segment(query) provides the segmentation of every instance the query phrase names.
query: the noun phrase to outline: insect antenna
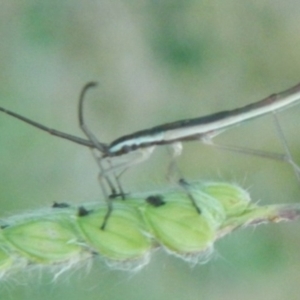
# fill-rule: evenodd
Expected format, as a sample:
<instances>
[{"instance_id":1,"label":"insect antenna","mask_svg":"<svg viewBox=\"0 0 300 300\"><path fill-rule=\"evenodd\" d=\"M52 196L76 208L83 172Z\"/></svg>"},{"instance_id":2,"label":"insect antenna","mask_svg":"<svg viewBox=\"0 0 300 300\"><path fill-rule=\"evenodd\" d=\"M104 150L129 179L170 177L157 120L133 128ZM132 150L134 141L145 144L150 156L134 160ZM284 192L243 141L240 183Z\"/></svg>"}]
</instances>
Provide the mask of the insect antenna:
<instances>
[{"instance_id":1,"label":"insect antenna","mask_svg":"<svg viewBox=\"0 0 300 300\"><path fill-rule=\"evenodd\" d=\"M90 140L86 140L76 136L59 131L45 126L21 115L6 109L2 107L0 107L0 111L6 114L24 122L30 125L48 133L54 136L65 139L84 146L92 148L95 148L95 146Z\"/></svg>"},{"instance_id":2,"label":"insect antenna","mask_svg":"<svg viewBox=\"0 0 300 300\"><path fill-rule=\"evenodd\" d=\"M80 126L83 131L87 135L88 139L84 139L64 132L53 129L19 114L2 107L0 107L0 111L12 117L43 131L60 138L65 139L83 146L88 147L93 151L93 155L96 160L99 167L101 171L101 174L105 172L101 163L101 157L94 152L97 150L102 154L106 154L108 147L106 144L99 142L89 130L85 124L83 120L83 116L82 109L85 92L89 89L97 84L92 81L84 86L81 92L79 100L79 116ZM106 176L102 175L99 179L102 190L106 199L113 198L120 195L123 197L125 197L120 184L118 178L116 178L117 185L119 189L120 193L118 194L115 188L110 179ZM109 187L111 191L111 195L109 197L104 186L103 179L105 180ZM108 207L112 206L108 203ZM111 211L111 207L107 210Z\"/></svg>"},{"instance_id":3,"label":"insect antenna","mask_svg":"<svg viewBox=\"0 0 300 300\"><path fill-rule=\"evenodd\" d=\"M107 144L101 143L94 135L85 124L83 116L83 104L87 90L98 85L97 84L96 82L88 82L83 88L80 94L79 100L78 111L79 126L88 138L90 142L95 146L93 147L97 149L103 154L107 152L108 148Z\"/></svg>"},{"instance_id":4,"label":"insect antenna","mask_svg":"<svg viewBox=\"0 0 300 300\"><path fill-rule=\"evenodd\" d=\"M100 229L104 230L110 215L111 215L113 209L112 204L112 199L116 197L120 196L125 200L125 195L124 193L118 177L113 173L116 182L119 190L119 194L116 190L107 174L107 170L103 167L102 162L102 155L99 156L95 151L97 149L100 153L104 154L108 154L108 145L103 143L99 141L86 125L84 121L83 112L83 105L85 97L87 90L98 85L96 82L89 82L84 86L82 90L79 98L78 113L79 125L82 130L89 140L94 146L91 150L92 150L92 154L96 161L100 170L99 176L98 177L100 185L106 200L108 209ZM111 195L107 194L103 181L103 178L107 183L111 190Z\"/></svg>"}]
</instances>

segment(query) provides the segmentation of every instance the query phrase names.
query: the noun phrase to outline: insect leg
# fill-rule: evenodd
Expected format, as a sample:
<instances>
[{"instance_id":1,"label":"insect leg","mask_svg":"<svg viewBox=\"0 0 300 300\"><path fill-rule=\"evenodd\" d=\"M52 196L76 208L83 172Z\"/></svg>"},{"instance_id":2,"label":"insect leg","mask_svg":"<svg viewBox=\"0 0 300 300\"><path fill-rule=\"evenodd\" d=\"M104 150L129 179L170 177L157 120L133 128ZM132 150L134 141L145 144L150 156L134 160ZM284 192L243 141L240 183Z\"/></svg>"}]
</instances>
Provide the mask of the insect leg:
<instances>
[{"instance_id":1,"label":"insect leg","mask_svg":"<svg viewBox=\"0 0 300 300\"><path fill-rule=\"evenodd\" d=\"M287 142L280 125L276 112L272 112L276 128L277 133L283 145L285 153L279 153L248 148L239 146L219 144L214 142L212 138L216 135L211 136L209 133L201 137L201 142L207 145L212 146L219 149L249 155L275 160L287 163L291 165L299 181L300 181L300 167L296 164L292 158L291 154L287 145Z\"/></svg>"},{"instance_id":2,"label":"insect leg","mask_svg":"<svg viewBox=\"0 0 300 300\"><path fill-rule=\"evenodd\" d=\"M191 201L192 205L195 207L196 211L200 214L201 210L198 206L193 196L190 192L189 190L187 181L183 178L182 174L176 162L176 157L180 155L182 152L182 143L178 142L170 144L169 150L170 148L172 152L171 155L171 159L168 167L167 176L167 177L170 181L173 176L174 178L173 174L176 172L179 176L178 184L179 184L181 188L183 188L185 192L188 196Z\"/></svg>"},{"instance_id":3,"label":"insect leg","mask_svg":"<svg viewBox=\"0 0 300 300\"><path fill-rule=\"evenodd\" d=\"M256 156L284 162L288 162L288 158L285 154L266 151L249 148L243 147L241 146L227 145L216 143L210 138L203 137L202 136L201 141L202 142L206 145L212 146L219 149L243 154Z\"/></svg>"},{"instance_id":4,"label":"insect leg","mask_svg":"<svg viewBox=\"0 0 300 300\"><path fill-rule=\"evenodd\" d=\"M177 164L176 159L177 157L181 155L182 151L182 143L180 142L170 144L167 148L168 152L169 153L171 157L167 170L167 180L173 182L174 180L175 174L176 174L181 178L183 177L181 172Z\"/></svg>"},{"instance_id":5,"label":"insect leg","mask_svg":"<svg viewBox=\"0 0 300 300\"><path fill-rule=\"evenodd\" d=\"M284 134L281 126L277 115L276 112L273 112L274 121L277 132L279 137L281 141L286 154L287 162L288 163L292 166L295 174L299 182L300 182L300 168L298 164L293 160L292 155L288 146L288 144L286 138Z\"/></svg>"},{"instance_id":6,"label":"insect leg","mask_svg":"<svg viewBox=\"0 0 300 300\"><path fill-rule=\"evenodd\" d=\"M115 173L117 170L122 169L121 173L122 173L128 168L145 160L150 156L153 151L155 147L156 146L151 146L153 147L148 147L143 149L139 149L133 153L134 152L131 152L129 158L125 159L125 161L120 162L114 165L113 164L107 169L100 168L99 178L99 182L103 182L103 178L108 178L109 173ZM104 230L107 224L107 222L112 212L112 202L110 197L108 200L108 209L105 215L101 226L101 230ZM101 162L103 159L107 159L109 160L109 164L113 163L113 160L120 159L120 157L114 157L116 158L102 158L99 162L102 167Z\"/></svg>"}]
</instances>

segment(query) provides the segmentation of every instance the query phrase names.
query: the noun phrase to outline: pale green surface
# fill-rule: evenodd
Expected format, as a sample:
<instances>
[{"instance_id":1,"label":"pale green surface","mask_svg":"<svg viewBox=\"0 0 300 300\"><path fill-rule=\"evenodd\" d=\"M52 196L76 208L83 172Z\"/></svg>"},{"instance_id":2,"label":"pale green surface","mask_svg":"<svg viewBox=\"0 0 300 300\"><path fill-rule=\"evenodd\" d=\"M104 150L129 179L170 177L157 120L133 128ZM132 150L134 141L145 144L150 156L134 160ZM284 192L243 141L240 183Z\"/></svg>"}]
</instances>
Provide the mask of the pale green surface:
<instances>
[{"instance_id":1,"label":"pale green surface","mask_svg":"<svg viewBox=\"0 0 300 300\"><path fill-rule=\"evenodd\" d=\"M103 203L97 202L78 207L74 206L63 208L52 208L0 220L2 224L0 231L1 236L0 243L1 256L0 265L0 281L9 276L13 276L22 269L30 270L31 265L51 267L55 265L61 270L94 254L98 254L100 258L114 264L119 264L122 270L127 263L129 271L133 271L133 264L140 268L145 266L138 261L149 261L152 250L161 246L167 251L185 259L190 257L189 261L199 262L211 252L214 242L219 238L239 227L256 221L256 210L260 219L269 219L270 212L277 211L273 208L259 209L256 205L249 203L249 195L236 186L220 183L192 183L187 188L201 210L200 215L196 210L187 194L182 188L166 189L158 193L164 204L154 206L147 201L148 197L153 197L153 192L149 190L148 195L140 196L129 195L126 201L115 198L112 212L105 225L105 229L99 230L107 211L107 206ZM236 211L236 203L243 205L243 210ZM215 191L222 196L214 198ZM18 267L21 260L24 267ZM86 214L78 213L83 210ZM9 266L12 260L14 265Z\"/></svg>"},{"instance_id":2,"label":"pale green surface","mask_svg":"<svg viewBox=\"0 0 300 300\"><path fill-rule=\"evenodd\" d=\"M1 1L0 24L0 104L52 127L76 134L81 134L77 128L76 103L81 86L88 80L98 80L102 85L90 94L85 115L90 125L99 138L107 142L130 132L166 122L205 114L246 104L287 88L300 81L300 44L299 31L300 3L296 1L117 1ZM68 273L51 284L52 276L38 271L2 284L0 291L1 299L125 299L298 299L300 274L299 247L299 223L261 227L256 230L240 231L216 245L216 257L207 264L191 268L185 263L163 253L156 253L148 266L135 275L109 270L98 262L89 270L84 267ZM56 139L9 118L0 115L0 195L1 215L5 216L63 201L78 203L98 199L100 194L96 177L97 169L87 149ZM261 200L264 204L298 202L300 193L299 188L289 166L271 161L214 150L194 142L186 145L179 163L186 178L209 179L237 182L250 190L253 201ZM264 118L232 130L218 139L225 143L281 151L271 118ZM159 149L150 161L126 173L123 177L125 187L131 191L143 191L165 185L166 151ZM295 107L281 114L282 124L295 158L299 160L299 108Z\"/></svg>"},{"instance_id":3,"label":"pale green surface","mask_svg":"<svg viewBox=\"0 0 300 300\"><path fill-rule=\"evenodd\" d=\"M275 222L299 220L300 212L300 204L267 205L260 206L250 201L249 194L238 186L224 183L204 182L195 182L185 186L201 211L200 215L196 210L190 198L182 188L166 189L159 191L159 196L163 202L159 207L148 202L149 197L153 197L153 190L143 196L131 195L125 201L121 199L115 199L112 213L106 222L105 230L101 230L100 226L103 222L107 208L105 204L98 201L80 208L73 206L62 208L51 208L12 217L0 220L2 224L0 231L0 282L4 282L8 278L15 278L19 272L27 273L35 269L43 267L44 272L52 270L54 279L59 279L68 269L73 269L80 264L92 264L99 258L112 268L129 272L137 272L148 264L154 251L159 248L193 265L204 263L210 259L215 242L238 229L244 229L249 226ZM84 215L78 211L85 211Z\"/></svg>"}]
</instances>

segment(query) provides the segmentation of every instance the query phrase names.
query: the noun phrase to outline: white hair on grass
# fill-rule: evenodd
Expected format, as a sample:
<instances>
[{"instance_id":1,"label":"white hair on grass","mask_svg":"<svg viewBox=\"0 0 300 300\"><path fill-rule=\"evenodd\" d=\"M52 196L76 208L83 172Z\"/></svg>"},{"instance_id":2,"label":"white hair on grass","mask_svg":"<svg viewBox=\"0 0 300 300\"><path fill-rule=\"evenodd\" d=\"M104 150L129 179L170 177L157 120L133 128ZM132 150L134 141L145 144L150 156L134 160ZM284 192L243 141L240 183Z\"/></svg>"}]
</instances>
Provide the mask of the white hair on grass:
<instances>
[{"instance_id":1,"label":"white hair on grass","mask_svg":"<svg viewBox=\"0 0 300 300\"><path fill-rule=\"evenodd\" d=\"M146 253L141 257L134 260L118 261L111 260L107 259L104 259L105 263L110 269L124 271L128 272L133 273L133 274L138 272L148 264L149 264L151 257L153 251L150 251Z\"/></svg>"},{"instance_id":2,"label":"white hair on grass","mask_svg":"<svg viewBox=\"0 0 300 300\"><path fill-rule=\"evenodd\" d=\"M7 280L7 279L12 276L9 275L12 275L19 271L19 270L23 270L28 266L28 262L26 258L17 256L19 257L15 257L15 259L12 266L8 269L10 270L4 270L0 271L0 280L3 281Z\"/></svg>"},{"instance_id":3,"label":"white hair on grass","mask_svg":"<svg viewBox=\"0 0 300 300\"><path fill-rule=\"evenodd\" d=\"M64 263L59 264L50 266L50 272L53 273L53 282L57 281L64 273L69 272L72 270L85 269L87 272L91 270L90 269L92 265L92 259L94 259L93 255L91 254L92 255L87 255L75 257Z\"/></svg>"},{"instance_id":4,"label":"white hair on grass","mask_svg":"<svg viewBox=\"0 0 300 300\"><path fill-rule=\"evenodd\" d=\"M157 249L162 248L166 253L177 257L189 263L191 267L208 262L214 253L214 245L215 241L239 228L271 222L292 221L300 216L300 204L260 206L256 203L251 203L249 193L235 184L210 182L189 183L185 187L201 209L201 214L197 212L185 190L181 187L129 197L126 201L120 200L115 200L113 213L108 221L108 227L104 230L99 229L107 207L98 203L86 204L82 209L84 214L79 213L80 209L75 206L58 206L29 213L0 220L0 280L5 282L10 278L14 279L13 275L26 274L37 273L44 275L46 269L52 276L52 282L71 277L62 275L84 268L87 273L97 258L110 269L115 269L128 272L134 275L149 263L152 253Z\"/></svg>"},{"instance_id":5,"label":"white hair on grass","mask_svg":"<svg viewBox=\"0 0 300 300\"><path fill-rule=\"evenodd\" d=\"M9 270L1 273L0 280L9 282L11 280L17 278L13 275L17 275L23 277L27 280L29 279L29 274L31 278L34 276L36 282L36 275L39 274L41 278L41 276L47 273L51 275L51 282L55 282L62 277L65 279L70 276L61 276L71 271L86 269L88 272L92 264L92 253L91 255L87 255L75 257L66 261L55 264L50 264L46 265L34 263L29 262L26 258L19 258Z\"/></svg>"},{"instance_id":6,"label":"white hair on grass","mask_svg":"<svg viewBox=\"0 0 300 300\"><path fill-rule=\"evenodd\" d=\"M203 250L198 252L184 253L178 253L169 249L165 247L163 247L166 253L170 254L181 259L185 261L193 268L200 264L205 264L210 261L212 257L214 252L214 248L213 243L207 246L207 248Z\"/></svg>"}]
</instances>

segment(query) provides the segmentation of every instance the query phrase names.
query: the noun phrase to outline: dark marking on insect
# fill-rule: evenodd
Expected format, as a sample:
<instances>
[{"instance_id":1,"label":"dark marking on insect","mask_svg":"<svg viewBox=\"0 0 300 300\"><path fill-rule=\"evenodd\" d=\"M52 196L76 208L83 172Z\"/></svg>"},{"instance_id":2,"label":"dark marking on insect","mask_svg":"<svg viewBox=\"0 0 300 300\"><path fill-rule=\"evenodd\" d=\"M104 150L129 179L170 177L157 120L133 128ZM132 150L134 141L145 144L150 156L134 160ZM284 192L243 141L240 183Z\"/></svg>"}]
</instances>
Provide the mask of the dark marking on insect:
<instances>
[{"instance_id":1,"label":"dark marking on insect","mask_svg":"<svg viewBox=\"0 0 300 300\"><path fill-rule=\"evenodd\" d=\"M163 197L160 195L150 195L152 196L148 196L145 200L146 200L146 202L155 207L157 207L167 204L165 203L167 202L163 201Z\"/></svg>"},{"instance_id":2,"label":"dark marking on insect","mask_svg":"<svg viewBox=\"0 0 300 300\"><path fill-rule=\"evenodd\" d=\"M67 208L71 206L67 203L65 203L61 202L63 203L54 202L52 206L52 208Z\"/></svg>"},{"instance_id":3,"label":"dark marking on insect","mask_svg":"<svg viewBox=\"0 0 300 300\"><path fill-rule=\"evenodd\" d=\"M81 205L78 209L77 215L79 216L77 217L83 217L89 215L91 212L91 210L88 210L82 206Z\"/></svg>"}]
</instances>

